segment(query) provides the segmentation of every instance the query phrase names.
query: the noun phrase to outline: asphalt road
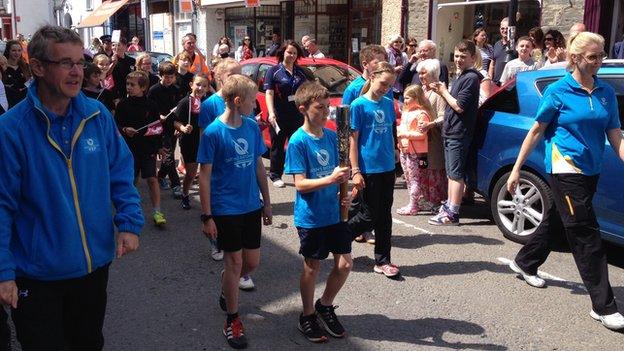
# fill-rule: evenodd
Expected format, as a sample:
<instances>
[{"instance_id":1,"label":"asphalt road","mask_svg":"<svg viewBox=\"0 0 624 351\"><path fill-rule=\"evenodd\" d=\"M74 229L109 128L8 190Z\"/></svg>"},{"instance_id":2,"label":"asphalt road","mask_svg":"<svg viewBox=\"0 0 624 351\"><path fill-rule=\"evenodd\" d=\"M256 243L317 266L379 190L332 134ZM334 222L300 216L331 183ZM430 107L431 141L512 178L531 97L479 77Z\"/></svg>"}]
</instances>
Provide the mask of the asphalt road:
<instances>
[{"instance_id":1,"label":"asphalt road","mask_svg":"<svg viewBox=\"0 0 624 351\"><path fill-rule=\"evenodd\" d=\"M623 335L607 330L588 316L591 306L569 252L554 252L542 269L547 279L547 289L531 288L508 269L506 262L514 257L520 246L505 239L488 217L488 207L482 202L462 209L461 226L440 228L427 225L427 214L410 217L394 216L392 261L400 266L403 280L394 281L372 272L372 245L353 243L354 268L345 286L336 299L337 313L349 334L344 340L332 339L325 345L312 344L302 337L296 327L301 307L298 289L301 259L298 253L298 239L292 221L294 191L291 178L284 177L289 185L284 189L271 188L274 213L274 226L264 227L260 269L252 275L257 287L253 292L241 292L240 310L252 350L438 350L445 349L492 350L622 350ZM210 259L209 241L200 233L198 196L194 196L193 209L185 212L167 191L163 196L163 205L168 221L165 229L156 229L149 220L142 235L140 251L114 262L111 269L108 310L105 324L106 350L216 350L229 349L221 331L225 316L218 306L219 276L223 264ZM624 299L623 263L616 261L624 249L610 247L610 277L618 300ZM407 202L406 191L399 180L395 194L394 209L403 206ZM323 280L331 267L331 261L323 265ZM146 197L143 208L147 214L152 213ZM324 286L321 281L317 286L317 297ZM142 194L147 195L145 186L141 185Z\"/></svg>"}]
</instances>

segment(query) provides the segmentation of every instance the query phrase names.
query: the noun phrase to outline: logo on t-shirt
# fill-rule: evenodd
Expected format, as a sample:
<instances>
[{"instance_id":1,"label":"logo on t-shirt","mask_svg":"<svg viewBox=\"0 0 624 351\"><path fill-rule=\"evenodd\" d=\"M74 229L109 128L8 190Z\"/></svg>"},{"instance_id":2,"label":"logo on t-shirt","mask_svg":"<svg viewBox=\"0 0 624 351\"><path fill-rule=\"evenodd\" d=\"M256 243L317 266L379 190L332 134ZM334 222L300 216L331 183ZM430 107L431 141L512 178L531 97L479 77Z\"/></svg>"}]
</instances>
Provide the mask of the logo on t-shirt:
<instances>
[{"instance_id":1,"label":"logo on t-shirt","mask_svg":"<svg viewBox=\"0 0 624 351\"><path fill-rule=\"evenodd\" d=\"M600 100L601 104L604 106L608 105L607 104L607 99L604 97L603 96Z\"/></svg>"},{"instance_id":2,"label":"logo on t-shirt","mask_svg":"<svg viewBox=\"0 0 624 351\"><path fill-rule=\"evenodd\" d=\"M249 145L247 141L243 138L237 138L239 139L233 140L234 148L237 155L236 156L233 161L235 167L242 168L247 167L251 165L253 160L253 156L248 153Z\"/></svg>"},{"instance_id":3,"label":"logo on t-shirt","mask_svg":"<svg viewBox=\"0 0 624 351\"><path fill-rule=\"evenodd\" d=\"M328 165L329 163L330 157L328 152L324 149L320 149L320 150L316 152L316 155L318 163L323 167Z\"/></svg>"},{"instance_id":4,"label":"logo on t-shirt","mask_svg":"<svg viewBox=\"0 0 624 351\"><path fill-rule=\"evenodd\" d=\"M235 146L235 150L238 155L244 155L246 154L248 149L248 145L247 141L243 138L240 138L234 141Z\"/></svg>"},{"instance_id":5,"label":"logo on t-shirt","mask_svg":"<svg viewBox=\"0 0 624 351\"><path fill-rule=\"evenodd\" d=\"M374 118L373 129L375 133L382 134L386 133L388 130L388 124L386 121L385 114L383 110L378 110L374 111Z\"/></svg>"}]
</instances>

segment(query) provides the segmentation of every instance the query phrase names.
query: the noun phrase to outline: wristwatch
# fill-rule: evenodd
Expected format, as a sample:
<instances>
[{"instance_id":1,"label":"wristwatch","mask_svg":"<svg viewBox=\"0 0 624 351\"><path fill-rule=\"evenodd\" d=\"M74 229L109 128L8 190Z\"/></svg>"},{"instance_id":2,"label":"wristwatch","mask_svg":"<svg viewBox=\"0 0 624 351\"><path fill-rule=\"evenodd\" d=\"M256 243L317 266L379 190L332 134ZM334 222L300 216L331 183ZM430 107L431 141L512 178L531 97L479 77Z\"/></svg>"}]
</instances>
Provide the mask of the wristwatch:
<instances>
[{"instance_id":1,"label":"wristwatch","mask_svg":"<svg viewBox=\"0 0 624 351\"><path fill-rule=\"evenodd\" d=\"M205 223L209 220L213 218L214 217L210 214L201 214L201 216L200 217L202 222Z\"/></svg>"}]
</instances>

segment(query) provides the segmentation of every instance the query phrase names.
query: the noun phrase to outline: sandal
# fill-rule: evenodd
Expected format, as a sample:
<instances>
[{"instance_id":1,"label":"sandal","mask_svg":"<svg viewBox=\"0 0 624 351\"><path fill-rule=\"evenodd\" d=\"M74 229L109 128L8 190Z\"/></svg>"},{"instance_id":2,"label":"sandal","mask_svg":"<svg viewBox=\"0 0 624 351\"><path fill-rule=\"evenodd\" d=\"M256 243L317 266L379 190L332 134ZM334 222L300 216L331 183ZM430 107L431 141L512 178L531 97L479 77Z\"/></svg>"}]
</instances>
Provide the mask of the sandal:
<instances>
[{"instance_id":1,"label":"sandal","mask_svg":"<svg viewBox=\"0 0 624 351\"><path fill-rule=\"evenodd\" d=\"M396 213L400 215L407 216L413 216L418 214L419 210L418 208L410 206L406 206L396 210Z\"/></svg>"},{"instance_id":2,"label":"sandal","mask_svg":"<svg viewBox=\"0 0 624 351\"><path fill-rule=\"evenodd\" d=\"M354 238L354 242L355 241L359 243L362 243L366 241L366 237L365 239L364 235L358 235L358 236Z\"/></svg>"}]
</instances>

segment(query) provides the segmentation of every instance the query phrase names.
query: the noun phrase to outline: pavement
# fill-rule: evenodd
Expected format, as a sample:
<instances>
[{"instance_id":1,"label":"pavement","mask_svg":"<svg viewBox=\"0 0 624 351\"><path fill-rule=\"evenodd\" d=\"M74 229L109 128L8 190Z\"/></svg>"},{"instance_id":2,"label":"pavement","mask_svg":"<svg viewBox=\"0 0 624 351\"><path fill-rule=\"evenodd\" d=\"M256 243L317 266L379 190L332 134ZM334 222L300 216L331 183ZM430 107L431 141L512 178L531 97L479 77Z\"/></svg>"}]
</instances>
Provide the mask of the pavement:
<instances>
[{"instance_id":1,"label":"pavement","mask_svg":"<svg viewBox=\"0 0 624 351\"><path fill-rule=\"evenodd\" d=\"M461 226L455 227L435 227L427 224L428 214L406 217L394 215L392 258L401 270L402 278L395 281L373 272L373 245L353 243L354 267L349 279L335 301L336 312L348 332L348 337L319 345L308 342L296 328L301 306L298 283L302 263L298 251L298 239L293 223L294 188L291 177L283 177L288 186L283 189L271 188L275 224L264 228L260 269L252 274L256 287L254 291L240 293L240 311L251 350L610 350L622 350L623 335L606 329L589 317L591 305L570 254L565 252L553 252L540 273L547 281L547 289L531 288L506 267L521 246L505 239L489 217L488 206L479 198L476 205L462 208ZM222 263L211 260L209 242L201 233L199 202L195 187L191 211L182 210L167 190L162 194L163 206L168 222L164 229L154 228L145 184L139 187L144 196L143 207L148 216L139 251L115 261L111 267L108 307L104 330L107 350L229 350L221 331L225 316L218 306L219 279ZM624 297L623 261L619 258L623 248L609 246L610 276L616 297L620 302ZM402 181L397 181L393 211L408 202ZM323 282L332 266L332 260L323 263L316 296L322 294Z\"/></svg>"}]
</instances>

